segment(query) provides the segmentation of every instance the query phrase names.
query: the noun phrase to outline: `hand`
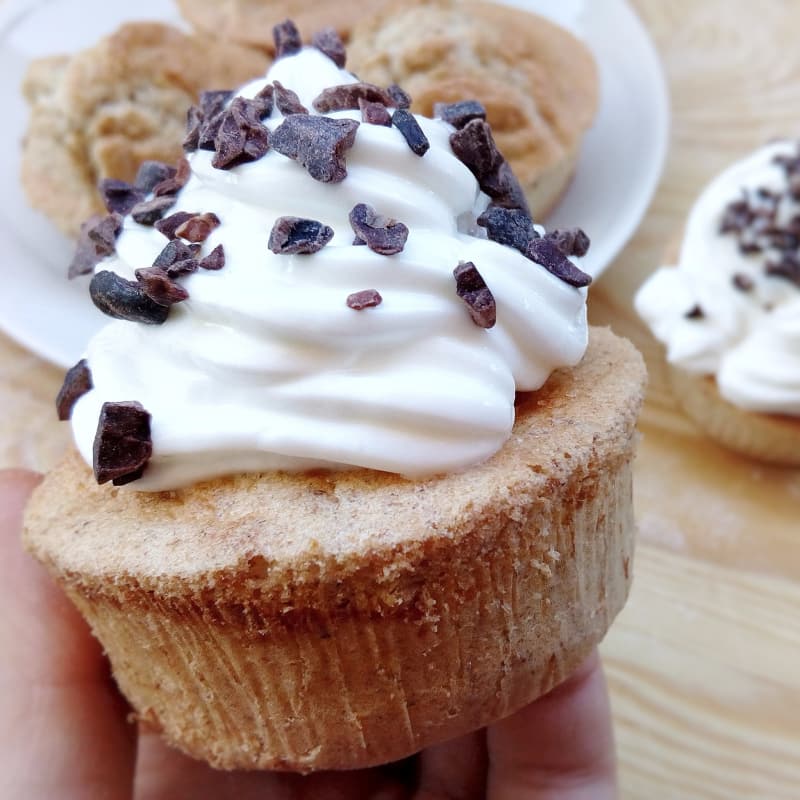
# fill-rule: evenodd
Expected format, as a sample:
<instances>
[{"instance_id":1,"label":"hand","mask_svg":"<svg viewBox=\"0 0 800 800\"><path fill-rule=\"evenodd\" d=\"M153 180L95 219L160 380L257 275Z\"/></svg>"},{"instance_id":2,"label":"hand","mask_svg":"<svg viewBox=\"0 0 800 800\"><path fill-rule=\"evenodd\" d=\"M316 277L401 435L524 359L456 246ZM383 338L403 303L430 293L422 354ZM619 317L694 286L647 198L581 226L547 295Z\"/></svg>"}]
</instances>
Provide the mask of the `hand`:
<instances>
[{"instance_id":1,"label":"hand","mask_svg":"<svg viewBox=\"0 0 800 800\"><path fill-rule=\"evenodd\" d=\"M115 687L102 652L81 617L37 563L22 551L19 543L22 508L39 478L30 472L0 471L0 753L0 796L6 800L276 800L545 800L605 800L616 796L614 757L607 692L596 653L569 681L507 719L487 729L429 749L398 764L360 772L315 774L307 777L267 772L218 772L165 746L157 736L139 732L127 719L129 709Z\"/></svg>"}]
</instances>

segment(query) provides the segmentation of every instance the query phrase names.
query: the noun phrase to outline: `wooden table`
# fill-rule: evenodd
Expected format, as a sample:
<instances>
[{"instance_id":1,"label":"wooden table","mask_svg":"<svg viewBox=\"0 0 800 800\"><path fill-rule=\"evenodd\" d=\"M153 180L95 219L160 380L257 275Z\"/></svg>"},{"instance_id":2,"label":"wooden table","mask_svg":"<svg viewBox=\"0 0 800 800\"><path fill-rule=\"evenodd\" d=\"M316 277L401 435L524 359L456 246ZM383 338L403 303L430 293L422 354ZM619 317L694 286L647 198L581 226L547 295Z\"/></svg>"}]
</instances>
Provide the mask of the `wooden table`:
<instances>
[{"instance_id":1,"label":"wooden table","mask_svg":"<svg viewBox=\"0 0 800 800\"><path fill-rule=\"evenodd\" d=\"M592 292L591 313L595 322L610 324L641 347L650 367L651 383L641 423L643 438L637 465L636 506L641 532L632 597L603 645L616 722L623 797L633 799L798 800L800 792L800 471L774 470L727 453L704 439L677 409L666 385L661 351L631 312L631 295L679 231L689 205L706 181L726 164L772 136L800 134L800 4L791 0L702 0L633 0L660 49L669 79L673 108L672 147L663 181L637 235ZM24 465L43 470L53 463L69 435L54 419L53 402L62 374L0 336L0 466Z\"/></svg>"}]
</instances>

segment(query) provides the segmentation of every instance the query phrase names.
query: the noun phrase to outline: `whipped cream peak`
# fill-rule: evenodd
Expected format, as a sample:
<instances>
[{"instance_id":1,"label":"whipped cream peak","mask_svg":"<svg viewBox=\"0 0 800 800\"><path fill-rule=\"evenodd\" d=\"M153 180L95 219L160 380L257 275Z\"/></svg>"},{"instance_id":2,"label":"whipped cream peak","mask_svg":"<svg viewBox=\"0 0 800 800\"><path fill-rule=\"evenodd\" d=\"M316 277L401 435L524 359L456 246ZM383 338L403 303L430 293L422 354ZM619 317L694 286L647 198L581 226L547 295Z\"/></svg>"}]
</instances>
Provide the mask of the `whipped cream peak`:
<instances>
[{"instance_id":1,"label":"whipped cream peak","mask_svg":"<svg viewBox=\"0 0 800 800\"><path fill-rule=\"evenodd\" d=\"M245 85L236 96L253 102L248 106L229 98L214 151L200 147L188 155L189 176L166 209L146 207L124 217L113 251L95 268L112 295L107 301L119 316L90 341L80 374L81 390L70 395L72 425L78 449L97 473L97 451L114 453L114 444L147 429L152 446L145 463L118 482L143 490L167 490L234 472L366 467L416 478L467 468L492 456L512 433L515 392L539 389L554 369L578 363L587 347L586 294L518 248L493 241L475 221L490 203L475 176L449 146L454 127L442 120L407 114L430 145L421 157L398 126L365 122L360 109L339 109L321 116L358 122L356 134L341 152L347 176L331 182L315 178L307 162L319 155L308 142L298 144L299 155L262 147L264 136L253 127L263 125L270 140L291 115L267 106L268 86L280 83L315 117L314 101L327 88L357 82L321 50L305 48L276 60L266 77ZM131 304L140 312L154 302L170 304L164 324L128 321ZM476 267L477 283L457 292L455 269L468 262ZM213 166L222 143L238 149L223 169ZM481 326L486 304L495 306L496 325ZM538 225L529 235L536 240L545 233ZM123 420L104 428L100 418Z\"/></svg>"},{"instance_id":2,"label":"whipped cream peak","mask_svg":"<svg viewBox=\"0 0 800 800\"><path fill-rule=\"evenodd\" d=\"M635 308L665 347L668 361L685 370L714 376L721 396L748 411L800 416L800 183L800 147L796 141L782 140L764 146L723 171L702 192L690 213L677 265L660 268L642 285L635 298Z\"/></svg>"}]
</instances>

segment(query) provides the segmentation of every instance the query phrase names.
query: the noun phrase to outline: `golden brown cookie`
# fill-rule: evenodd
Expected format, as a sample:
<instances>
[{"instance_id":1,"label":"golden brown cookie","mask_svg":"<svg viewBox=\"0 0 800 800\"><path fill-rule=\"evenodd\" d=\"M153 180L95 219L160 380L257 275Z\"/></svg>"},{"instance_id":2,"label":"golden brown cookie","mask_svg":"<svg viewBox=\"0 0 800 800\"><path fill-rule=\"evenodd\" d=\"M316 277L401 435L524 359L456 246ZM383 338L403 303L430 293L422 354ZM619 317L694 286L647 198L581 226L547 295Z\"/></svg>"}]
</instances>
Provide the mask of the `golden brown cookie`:
<instances>
[{"instance_id":1,"label":"golden brown cookie","mask_svg":"<svg viewBox=\"0 0 800 800\"><path fill-rule=\"evenodd\" d=\"M467 733L515 711L568 676L600 640L625 601L631 580L634 534L631 485L635 430L645 376L642 359L630 344L604 329L592 329L587 354L577 368L555 372L539 392L519 396L513 436L493 458L460 473L413 482L391 474L365 470L237 475L177 491L150 494L96 485L90 468L73 452L37 489L26 514L25 543L66 589L108 652L117 681L139 716L162 731L168 742L216 766L297 770L357 768L399 759L436 742Z\"/></svg>"},{"instance_id":2,"label":"golden brown cookie","mask_svg":"<svg viewBox=\"0 0 800 800\"><path fill-rule=\"evenodd\" d=\"M22 181L32 205L47 214L65 233L76 236L82 221L103 209L95 188L98 180L108 177L132 180L141 161L149 159L173 162L181 156L187 110L203 89L233 88L265 71L269 59L261 52L202 36L190 36L161 23L129 23L93 47L70 57L57 57L34 61L22 87L31 107L30 123L23 146Z\"/></svg>"},{"instance_id":3,"label":"golden brown cookie","mask_svg":"<svg viewBox=\"0 0 800 800\"><path fill-rule=\"evenodd\" d=\"M363 79L382 85L398 83L413 97L413 111L432 116L434 103L476 99L484 103L496 142L526 190L534 217L541 218L558 201L574 171L582 137L594 119L598 100L598 79L594 59L585 45L566 30L534 14L494 3L452 0L405 0L364 19L353 29L348 47L348 66Z\"/></svg>"},{"instance_id":4,"label":"golden brown cookie","mask_svg":"<svg viewBox=\"0 0 800 800\"><path fill-rule=\"evenodd\" d=\"M275 25L288 18L297 25L305 41L309 41L314 33L325 27L332 26L346 39L352 28L361 18L382 8L389 0L176 0L180 11L187 21L199 31L216 35L222 38L274 52L272 30Z\"/></svg>"}]
</instances>

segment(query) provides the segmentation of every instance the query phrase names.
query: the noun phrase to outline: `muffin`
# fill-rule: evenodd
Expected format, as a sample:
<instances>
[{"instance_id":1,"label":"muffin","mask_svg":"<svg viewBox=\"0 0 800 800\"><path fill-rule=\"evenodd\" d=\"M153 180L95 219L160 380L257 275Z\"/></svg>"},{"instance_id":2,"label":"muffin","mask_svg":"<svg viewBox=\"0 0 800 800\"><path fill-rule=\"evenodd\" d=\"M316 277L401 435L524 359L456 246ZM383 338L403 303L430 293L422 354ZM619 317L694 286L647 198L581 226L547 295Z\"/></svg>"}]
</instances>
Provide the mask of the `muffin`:
<instances>
[{"instance_id":1,"label":"muffin","mask_svg":"<svg viewBox=\"0 0 800 800\"><path fill-rule=\"evenodd\" d=\"M782 140L763 146L719 174L700 195L689 216L677 266L659 268L640 289L635 298L635 308L664 346L677 401L708 435L730 449L777 465L800 466L800 245L798 177L800 173L800 153L796 141Z\"/></svg>"},{"instance_id":2,"label":"muffin","mask_svg":"<svg viewBox=\"0 0 800 800\"><path fill-rule=\"evenodd\" d=\"M350 68L362 78L386 85L396 81L414 97L413 111L430 116L436 103L476 98L487 108L487 117L500 147L524 188L535 220L543 218L555 206L567 187L577 165L581 142L597 111L599 87L595 62L586 45L566 30L540 16L498 3L454 0L394 2L378 12L365 16L353 29L348 47Z\"/></svg>"},{"instance_id":3,"label":"muffin","mask_svg":"<svg viewBox=\"0 0 800 800\"><path fill-rule=\"evenodd\" d=\"M71 418L77 448L43 481L26 512L25 543L63 585L105 647L118 683L137 714L178 747L221 768L346 769L388 762L511 713L564 679L598 642L626 599L632 560L631 464L645 369L636 351L607 331L586 328L586 277L575 261L589 244L581 230L544 233L514 201L520 193L476 105L442 106L438 120L412 115L404 92L360 83L342 69L341 43L328 31L305 49L292 25L276 29L277 59L266 79L245 86L237 97L214 95L189 113L188 161L163 173L148 195L116 184L105 194L112 212L91 231L114 249L96 266L90 289L95 305L117 319L91 341L86 357L69 372L57 404L62 418Z\"/></svg>"},{"instance_id":4,"label":"muffin","mask_svg":"<svg viewBox=\"0 0 800 800\"><path fill-rule=\"evenodd\" d=\"M187 107L196 100L201 89L231 88L262 73L269 62L266 54L207 36L188 35L161 23L129 23L88 49L70 56L53 56L33 61L24 79L23 92L30 106L30 118L22 149L21 180L31 205L46 214L66 235L76 237L83 220L104 210L96 188L99 180L110 178L132 181L141 163L146 160L175 161L180 155Z\"/></svg>"}]
</instances>

